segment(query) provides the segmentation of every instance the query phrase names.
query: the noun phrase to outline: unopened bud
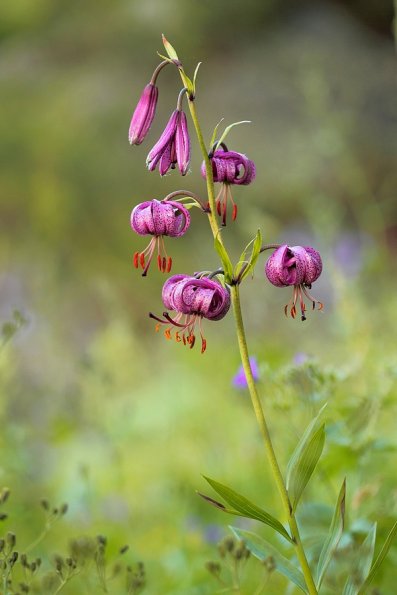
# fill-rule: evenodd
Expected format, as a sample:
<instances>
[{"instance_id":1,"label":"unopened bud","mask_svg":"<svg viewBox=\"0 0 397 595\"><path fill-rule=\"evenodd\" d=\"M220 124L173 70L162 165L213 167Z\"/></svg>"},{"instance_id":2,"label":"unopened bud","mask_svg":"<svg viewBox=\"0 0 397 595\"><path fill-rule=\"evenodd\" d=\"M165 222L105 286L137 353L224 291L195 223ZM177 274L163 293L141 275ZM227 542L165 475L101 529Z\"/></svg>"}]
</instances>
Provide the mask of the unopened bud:
<instances>
[{"instance_id":1,"label":"unopened bud","mask_svg":"<svg viewBox=\"0 0 397 595\"><path fill-rule=\"evenodd\" d=\"M16 536L14 533L10 532L8 532L6 536L6 542L10 549L14 548L14 547L16 543Z\"/></svg>"}]
</instances>

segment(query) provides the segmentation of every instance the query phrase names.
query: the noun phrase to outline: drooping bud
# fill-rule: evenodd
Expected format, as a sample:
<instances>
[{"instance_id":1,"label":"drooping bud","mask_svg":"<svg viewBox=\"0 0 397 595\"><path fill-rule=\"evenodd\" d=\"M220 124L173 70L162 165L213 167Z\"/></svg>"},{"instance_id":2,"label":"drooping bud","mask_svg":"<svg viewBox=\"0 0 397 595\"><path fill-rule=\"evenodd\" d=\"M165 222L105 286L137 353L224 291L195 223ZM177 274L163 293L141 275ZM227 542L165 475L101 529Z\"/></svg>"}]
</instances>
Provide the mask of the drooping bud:
<instances>
[{"instance_id":1,"label":"drooping bud","mask_svg":"<svg viewBox=\"0 0 397 595\"><path fill-rule=\"evenodd\" d=\"M133 114L129 129L129 141L131 145L138 145L142 143L150 128L154 118L158 99L158 89L155 84L149 83L145 87Z\"/></svg>"}]
</instances>

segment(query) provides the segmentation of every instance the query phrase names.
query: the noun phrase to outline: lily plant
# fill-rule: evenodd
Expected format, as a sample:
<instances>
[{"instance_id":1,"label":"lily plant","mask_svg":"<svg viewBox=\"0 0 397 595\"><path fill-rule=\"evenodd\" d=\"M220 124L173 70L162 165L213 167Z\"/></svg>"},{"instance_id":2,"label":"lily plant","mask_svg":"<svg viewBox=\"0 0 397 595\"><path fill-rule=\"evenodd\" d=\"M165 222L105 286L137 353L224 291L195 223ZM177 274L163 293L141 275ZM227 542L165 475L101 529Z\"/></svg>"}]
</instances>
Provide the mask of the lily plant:
<instances>
[{"instance_id":1,"label":"lily plant","mask_svg":"<svg viewBox=\"0 0 397 595\"><path fill-rule=\"evenodd\" d=\"M190 348L194 348L199 334L202 354L206 351L207 342L204 336L203 321L220 322L231 310L234 317L238 347L241 357L243 381L249 392L268 462L283 513L279 518L219 481L204 477L222 501L208 494L200 494L204 500L224 513L254 519L270 527L279 538L272 543L251 532L235 527L230 528L234 535L252 555L264 562L272 560L272 567L302 592L312 595L320 594L324 579L332 578L333 560L343 533L345 520L346 480L342 482L328 533L316 558L308 555L297 519L297 512L303 494L321 456L325 441L324 406L303 433L285 470L281 469L271 438L268 421L263 409L256 382L258 373L254 358L249 354L240 297L240 287L252 273L262 254L268 250L273 251L264 266L264 275L276 287L292 287L292 297L285 307L285 314L295 318L299 309L301 321L306 320L308 302L313 309L323 310L323 303L311 295L311 287L321 274L323 266L319 252L311 246L291 246L287 243L263 245L260 229L243 250L237 263L233 264L221 232L227 224L235 225L237 206L231 192L231 186L247 186L255 181L255 163L244 154L228 148L224 141L231 129L242 122L233 123L218 137L219 122L209 142L205 142L196 107L196 82L199 63L192 78L188 76L174 48L163 36L165 52L150 81L144 89L133 115L129 131L130 144L140 145L148 134L155 115L158 98L157 77L165 67L170 66L179 72L183 88L178 92L177 105L160 138L149 152L146 163L150 172L158 169L161 177L174 168L183 176L188 174L191 155L187 116L183 108L183 99L187 103L196 137L202 154L201 173L206 182L207 196L202 199L192 191L178 190L161 199L150 199L134 207L131 216L131 227L137 234L153 236L144 251L135 251L133 262L136 268L142 267L144 277L155 254L160 273L170 273L173 259L165 252L164 237L181 238L188 230L191 223L190 210L197 207L198 215L207 217L220 264L217 270L173 275L165 281L162 292L163 314L148 314L156 323L156 330L164 329L164 336ZM370 531L361 548L360 559L347 577L342 595L358 595L365 592L386 555L397 530L396 522L375 560L374 555L376 524ZM215 184L221 184L217 193ZM231 208L231 218L226 216Z\"/></svg>"}]
</instances>

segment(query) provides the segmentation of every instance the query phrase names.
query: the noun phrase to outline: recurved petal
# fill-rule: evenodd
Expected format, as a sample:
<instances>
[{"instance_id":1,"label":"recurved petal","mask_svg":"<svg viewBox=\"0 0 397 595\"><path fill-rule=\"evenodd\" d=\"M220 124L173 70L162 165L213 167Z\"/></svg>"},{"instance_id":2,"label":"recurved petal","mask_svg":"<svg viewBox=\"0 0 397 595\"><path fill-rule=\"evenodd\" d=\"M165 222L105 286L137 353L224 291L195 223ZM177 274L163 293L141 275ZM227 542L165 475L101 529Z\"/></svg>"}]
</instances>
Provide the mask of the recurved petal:
<instances>
[{"instance_id":1,"label":"recurved petal","mask_svg":"<svg viewBox=\"0 0 397 595\"><path fill-rule=\"evenodd\" d=\"M138 204L132 211L130 220L132 229L140 235L154 234L155 232L152 213L152 201L145 201L145 202Z\"/></svg>"},{"instance_id":2,"label":"recurved petal","mask_svg":"<svg viewBox=\"0 0 397 595\"><path fill-rule=\"evenodd\" d=\"M265 270L268 280L274 285L279 287L299 284L303 282L306 268L305 265L305 257L299 249L300 247L289 248L288 245L282 245L274 251L266 263Z\"/></svg>"},{"instance_id":3,"label":"recurved petal","mask_svg":"<svg viewBox=\"0 0 397 595\"><path fill-rule=\"evenodd\" d=\"M321 257L318 251L311 247L307 246L304 247L305 253L306 265L306 269L304 281L305 284L310 285L317 280L321 273L323 268L322 261Z\"/></svg>"}]
</instances>

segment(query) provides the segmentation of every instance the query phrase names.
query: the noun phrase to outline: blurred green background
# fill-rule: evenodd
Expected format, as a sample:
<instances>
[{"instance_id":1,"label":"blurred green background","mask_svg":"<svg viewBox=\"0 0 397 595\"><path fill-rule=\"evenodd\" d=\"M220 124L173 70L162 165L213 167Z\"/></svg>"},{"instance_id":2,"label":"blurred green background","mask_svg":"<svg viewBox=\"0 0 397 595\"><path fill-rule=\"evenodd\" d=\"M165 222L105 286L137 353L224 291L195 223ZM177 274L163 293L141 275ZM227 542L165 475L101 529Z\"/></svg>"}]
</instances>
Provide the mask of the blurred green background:
<instances>
[{"instance_id":1,"label":"blurred green background","mask_svg":"<svg viewBox=\"0 0 397 595\"><path fill-rule=\"evenodd\" d=\"M56 505L68 501L69 512L33 551L43 557L44 574L51 568L53 551L65 555L71 537L107 535L111 557L125 542L130 544L127 563L145 561L148 594L210 594L220 587L203 566L207 560L217 560L216 542L227 534L228 518L198 498L195 490L207 491L201 473L227 483L279 516L282 512L268 470L248 395L231 387L239 362L232 317L205 325L208 352L189 351L155 333L147 311L161 312L162 276L153 268L145 280L132 268L132 254L147 244L130 230L129 215L134 205L184 187L204 196L198 145L193 143L191 173L183 179L175 171L164 178L145 170L145 155L158 138L174 106L181 82L170 68L161 73L158 113L147 140L139 147L128 146L128 125L136 102L158 61L162 31L173 44L190 74L201 60L196 106L208 141L216 122L253 121L230 132L228 147L247 154L257 165L257 178L251 186L234 189L240 217L226 228L224 237L235 259L260 225L265 241L312 244L323 254L324 272L312 291L326 305L323 313L312 312L305 323L284 318L283 307L290 297L289 289L277 289L264 281L263 260L242 291L249 345L261 366L260 390L283 467L307 423L327 400L327 446L316 477L306 493L306 533L324 534L343 476L348 481L347 530L339 561L353 553L370 522L379 521L379 548L397 513L395 420L397 411L395 252L397 247L396 186L396 115L392 4L385 0L316 1L246 0L145 0L94 1L4 0L0 7L0 199L0 322L3 326L3 345L0 354L0 484L12 490L0 532L15 531L20 552L41 532L45 516L38 503L43 495ZM206 219L193 211L193 224L184 238L167 241L176 273L218 268ZM392 593L396 548L375 581L381 594ZM265 570L250 559L242 578L242 593L252 593ZM80 575L62 590L69 594L101 592L96 581ZM287 593L285 580L271 574L264 593ZM10 339L13 328L15 309L27 320ZM270 532L253 524L245 525L274 540ZM126 593L115 581L110 593ZM348 571L341 566L341 585Z\"/></svg>"}]
</instances>

